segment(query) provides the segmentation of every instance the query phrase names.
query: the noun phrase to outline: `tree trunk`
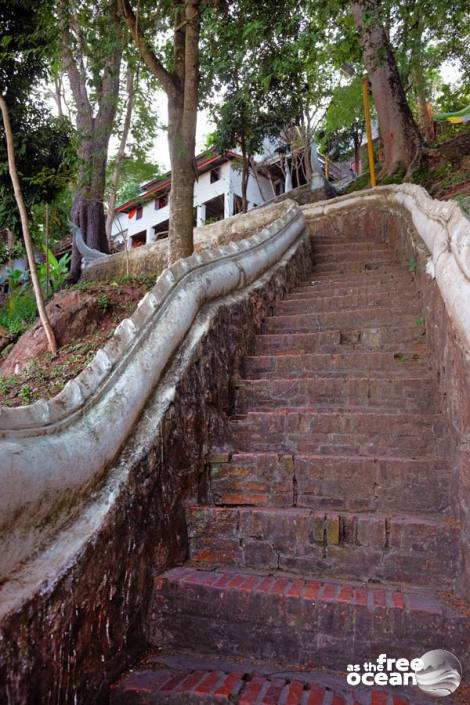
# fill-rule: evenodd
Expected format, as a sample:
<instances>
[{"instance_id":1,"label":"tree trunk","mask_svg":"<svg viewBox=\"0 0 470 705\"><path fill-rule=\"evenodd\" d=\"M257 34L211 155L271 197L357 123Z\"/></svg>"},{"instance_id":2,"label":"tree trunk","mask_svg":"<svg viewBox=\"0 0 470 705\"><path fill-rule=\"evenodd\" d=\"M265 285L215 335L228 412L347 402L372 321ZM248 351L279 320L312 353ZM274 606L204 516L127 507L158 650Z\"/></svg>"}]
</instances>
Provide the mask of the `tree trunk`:
<instances>
[{"instance_id":1,"label":"tree trunk","mask_svg":"<svg viewBox=\"0 0 470 705\"><path fill-rule=\"evenodd\" d=\"M128 68L126 85L127 95L127 104L123 127L115 164L111 178L111 184L108 202L108 207L106 219L106 235L109 244L112 234L112 228L115 215L117 197L124 159L125 151L129 135L131 124L134 102L135 88L134 90L135 74L133 69Z\"/></svg>"},{"instance_id":2,"label":"tree trunk","mask_svg":"<svg viewBox=\"0 0 470 705\"><path fill-rule=\"evenodd\" d=\"M181 94L169 95L168 102L168 112L169 118L168 135L171 169L170 212L169 231L169 263L191 255L193 251L194 204L194 191L195 173L194 160L197 110L195 106L190 129L184 133L184 99ZM186 114L186 120L190 117Z\"/></svg>"},{"instance_id":3,"label":"tree trunk","mask_svg":"<svg viewBox=\"0 0 470 705\"><path fill-rule=\"evenodd\" d=\"M377 0L358 0L352 3L352 9L356 25L360 32L363 58L372 86L372 90L384 147L384 161L381 177L393 175L401 170L405 170L405 178L409 178L414 170L419 166L423 152L423 147L421 137L408 105L394 57L378 14Z\"/></svg>"},{"instance_id":4,"label":"tree trunk","mask_svg":"<svg viewBox=\"0 0 470 705\"><path fill-rule=\"evenodd\" d=\"M199 54L200 12L201 0L173 0L174 16L173 49L173 64L171 72L165 67L148 42L138 22L129 0L118 0L121 14L142 57L149 70L157 77L167 95L169 123L168 128L168 136L172 177L170 197L169 246L169 263L193 253L193 208L195 172L194 161L196 127L199 92Z\"/></svg>"},{"instance_id":5,"label":"tree trunk","mask_svg":"<svg viewBox=\"0 0 470 705\"><path fill-rule=\"evenodd\" d=\"M79 186L74 196L72 211L72 220L81 230L84 240L88 246L105 253L109 253L109 247L106 235L104 207L105 175L107 159L107 148L110 137L105 135L101 140L92 140L84 141L79 149ZM81 256L74 242L72 249L71 269L69 276L70 281L75 282L81 277Z\"/></svg>"},{"instance_id":6,"label":"tree trunk","mask_svg":"<svg viewBox=\"0 0 470 705\"><path fill-rule=\"evenodd\" d=\"M114 31L114 43L108 56L98 68L101 76L100 87L96 94L96 114L88 93L88 77L84 66L83 47L85 40L76 17L71 13L69 0L59 0L59 18L61 37L61 58L64 70L67 74L76 109L76 122L80 140L78 151L79 169L79 180L72 208L72 220L80 227L84 241L89 246L108 254L109 248L106 234L104 210L104 194L109 142L113 130L118 100L120 80L120 71L123 47L119 37L119 21L116 0L109 5L111 31ZM72 250L72 259L69 279L74 282L79 280L81 272L81 257L74 243ZM74 50L77 36L80 40L80 46Z\"/></svg>"},{"instance_id":7,"label":"tree trunk","mask_svg":"<svg viewBox=\"0 0 470 705\"><path fill-rule=\"evenodd\" d=\"M354 157L355 171L357 177L360 173L360 160L361 136L357 133L355 133L353 138L354 144Z\"/></svg>"},{"instance_id":8,"label":"tree trunk","mask_svg":"<svg viewBox=\"0 0 470 705\"><path fill-rule=\"evenodd\" d=\"M241 141L242 159L242 180L241 184L242 198L242 213L247 213L248 207L247 190L248 186L249 174L249 165L248 156L246 152L245 140L243 136Z\"/></svg>"},{"instance_id":9,"label":"tree trunk","mask_svg":"<svg viewBox=\"0 0 470 705\"><path fill-rule=\"evenodd\" d=\"M57 342L46 311L36 267L33 243L30 234L28 217L17 171L12 130L10 122L8 108L4 98L0 96L0 108L2 115L7 145L8 163L8 167L14 190L15 199L19 210L24 240L31 277L34 292L39 315L48 343L50 352L54 354L57 352Z\"/></svg>"},{"instance_id":10,"label":"tree trunk","mask_svg":"<svg viewBox=\"0 0 470 705\"><path fill-rule=\"evenodd\" d=\"M420 65L416 65L413 72L415 80L415 89L419 112L419 119L421 131L426 142L433 142L435 135L434 126L432 118L428 110L423 73Z\"/></svg>"}]
</instances>

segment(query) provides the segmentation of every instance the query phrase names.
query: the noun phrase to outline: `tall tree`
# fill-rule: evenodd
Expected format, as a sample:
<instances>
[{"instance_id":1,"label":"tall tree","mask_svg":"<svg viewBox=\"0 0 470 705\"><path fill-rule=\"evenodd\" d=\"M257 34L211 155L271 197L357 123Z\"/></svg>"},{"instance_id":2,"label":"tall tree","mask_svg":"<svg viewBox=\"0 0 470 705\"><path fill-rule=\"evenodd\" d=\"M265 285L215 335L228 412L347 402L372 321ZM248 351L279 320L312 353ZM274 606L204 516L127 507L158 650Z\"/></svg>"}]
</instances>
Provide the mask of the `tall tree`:
<instances>
[{"instance_id":1,"label":"tall tree","mask_svg":"<svg viewBox=\"0 0 470 705\"><path fill-rule=\"evenodd\" d=\"M419 165L423 154L423 145L421 136L408 104L394 56L379 14L378 0L357 0L352 3L352 11L356 25L359 30L363 59L372 87L372 91L378 118L380 134L383 146L384 160L381 176L389 176L403 170L407 179Z\"/></svg>"},{"instance_id":2,"label":"tall tree","mask_svg":"<svg viewBox=\"0 0 470 705\"><path fill-rule=\"evenodd\" d=\"M113 131L119 95L120 72L123 49L120 21L117 10L117 0L79 3L74 0L58 0L60 36L60 51L63 68L68 78L76 112L76 125L79 136L78 157L78 181L72 209L72 219L81 229L85 242L91 247L104 252L109 252L105 228L104 199L106 168L110 138ZM79 278L81 269L81 256L74 245L70 277L73 282Z\"/></svg>"},{"instance_id":3,"label":"tall tree","mask_svg":"<svg viewBox=\"0 0 470 705\"><path fill-rule=\"evenodd\" d=\"M201 0L174 0L170 3L161 2L155 3L156 15L152 18L161 36L170 26L172 30L172 50L166 66L164 60L142 27L141 17L137 17L129 0L118 0L121 13L140 54L148 69L157 78L167 95L168 109L168 134L172 179L170 199L169 250L170 262L190 255L193 250L193 198L195 175L194 159L199 88L199 43L202 9L206 3Z\"/></svg>"}]
</instances>

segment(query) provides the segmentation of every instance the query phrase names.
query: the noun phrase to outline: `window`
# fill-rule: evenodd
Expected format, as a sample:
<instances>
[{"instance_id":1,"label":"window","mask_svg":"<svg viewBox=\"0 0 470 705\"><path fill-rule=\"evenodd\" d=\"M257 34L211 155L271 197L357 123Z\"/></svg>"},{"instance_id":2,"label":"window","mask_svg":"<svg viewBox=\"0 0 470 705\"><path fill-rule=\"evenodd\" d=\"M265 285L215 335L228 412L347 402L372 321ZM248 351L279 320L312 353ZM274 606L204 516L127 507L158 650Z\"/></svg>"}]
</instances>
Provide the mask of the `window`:
<instances>
[{"instance_id":1,"label":"window","mask_svg":"<svg viewBox=\"0 0 470 705\"><path fill-rule=\"evenodd\" d=\"M142 218L143 212L143 206L139 206L136 211L136 220L138 220Z\"/></svg>"},{"instance_id":2,"label":"window","mask_svg":"<svg viewBox=\"0 0 470 705\"><path fill-rule=\"evenodd\" d=\"M164 208L168 205L168 196L164 195L166 196L161 196L156 198L155 201L155 209L158 210Z\"/></svg>"},{"instance_id":3,"label":"window","mask_svg":"<svg viewBox=\"0 0 470 705\"><path fill-rule=\"evenodd\" d=\"M220 169L218 168L216 169L211 170L210 175L210 183L214 183L220 180Z\"/></svg>"}]
</instances>

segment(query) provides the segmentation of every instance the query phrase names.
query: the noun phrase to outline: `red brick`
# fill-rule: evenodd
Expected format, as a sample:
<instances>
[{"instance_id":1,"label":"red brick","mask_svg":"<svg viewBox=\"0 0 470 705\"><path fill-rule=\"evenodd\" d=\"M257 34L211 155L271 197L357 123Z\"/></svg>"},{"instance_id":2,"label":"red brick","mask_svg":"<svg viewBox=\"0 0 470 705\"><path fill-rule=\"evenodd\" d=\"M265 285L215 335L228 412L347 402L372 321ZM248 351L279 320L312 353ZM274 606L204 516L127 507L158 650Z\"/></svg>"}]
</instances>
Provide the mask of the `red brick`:
<instances>
[{"instance_id":1,"label":"red brick","mask_svg":"<svg viewBox=\"0 0 470 705\"><path fill-rule=\"evenodd\" d=\"M264 578L255 588L256 593L257 592L268 593L271 589L274 584L276 579L271 576Z\"/></svg>"},{"instance_id":2,"label":"red brick","mask_svg":"<svg viewBox=\"0 0 470 705\"><path fill-rule=\"evenodd\" d=\"M354 592L354 600L355 604L361 605L363 606L367 606L368 602L368 594L366 589L360 588L356 588Z\"/></svg>"},{"instance_id":3,"label":"red brick","mask_svg":"<svg viewBox=\"0 0 470 705\"><path fill-rule=\"evenodd\" d=\"M259 577L257 576L252 576L248 578L247 578L244 583L240 585L240 590L244 591L245 592L251 592L255 589L254 588L259 581Z\"/></svg>"},{"instance_id":4,"label":"red brick","mask_svg":"<svg viewBox=\"0 0 470 705\"><path fill-rule=\"evenodd\" d=\"M242 576L237 574L238 575L234 575L227 585L227 587L231 589L235 589L239 588L241 584L245 581L246 576Z\"/></svg>"},{"instance_id":5,"label":"red brick","mask_svg":"<svg viewBox=\"0 0 470 705\"><path fill-rule=\"evenodd\" d=\"M279 699L285 685L285 680L277 679L272 681L267 690L264 694L261 701L261 705L278 705Z\"/></svg>"},{"instance_id":6,"label":"red brick","mask_svg":"<svg viewBox=\"0 0 470 705\"><path fill-rule=\"evenodd\" d=\"M214 582L213 587L218 588L224 588L230 581L233 577L232 575L228 574L223 574Z\"/></svg>"},{"instance_id":7,"label":"red brick","mask_svg":"<svg viewBox=\"0 0 470 705\"><path fill-rule=\"evenodd\" d=\"M408 699L403 698L399 696L394 696L393 699L393 705L410 705Z\"/></svg>"},{"instance_id":8,"label":"red brick","mask_svg":"<svg viewBox=\"0 0 470 705\"><path fill-rule=\"evenodd\" d=\"M271 591L271 594L276 595L282 595L284 592L286 588L289 583L289 581L283 578L278 578L275 582L275 583Z\"/></svg>"},{"instance_id":9,"label":"red brick","mask_svg":"<svg viewBox=\"0 0 470 705\"><path fill-rule=\"evenodd\" d=\"M336 584L328 583L323 585L323 588L320 595L320 599L323 601L335 601L338 589L338 587Z\"/></svg>"},{"instance_id":10,"label":"red brick","mask_svg":"<svg viewBox=\"0 0 470 705\"><path fill-rule=\"evenodd\" d=\"M325 691L322 687L312 686L310 690L306 701L306 705L324 705L324 697Z\"/></svg>"},{"instance_id":11,"label":"red brick","mask_svg":"<svg viewBox=\"0 0 470 705\"><path fill-rule=\"evenodd\" d=\"M243 691L240 698L238 705L254 705L260 693L266 682L267 681L263 678L256 677L251 680Z\"/></svg>"},{"instance_id":12,"label":"red brick","mask_svg":"<svg viewBox=\"0 0 470 705\"><path fill-rule=\"evenodd\" d=\"M338 602L346 602L348 603L353 601L353 587L351 586L346 586L342 587L338 596L337 599Z\"/></svg>"},{"instance_id":13,"label":"red brick","mask_svg":"<svg viewBox=\"0 0 470 705\"><path fill-rule=\"evenodd\" d=\"M183 692L189 693L201 680L201 679L207 675L207 672L203 671L196 671L188 675L178 686L174 691L178 693Z\"/></svg>"},{"instance_id":14,"label":"red brick","mask_svg":"<svg viewBox=\"0 0 470 705\"><path fill-rule=\"evenodd\" d=\"M199 695L211 694L213 690L217 684L221 677L221 672L210 672L204 680L199 683L194 689L194 694Z\"/></svg>"},{"instance_id":15,"label":"red brick","mask_svg":"<svg viewBox=\"0 0 470 705\"><path fill-rule=\"evenodd\" d=\"M373 601L375 606L380 607L385 607L386 605L386 600L385 591L381 590L374 590L373 593Z\"/></svg>"},{"instance_id":16,"label":"red brick","mask_svg":"<svg viewBox=\"0 0 470 705\"><path fill-rule=\"evenodd\" d=\"M168 681L160 688L160 692L176 692L177 688L187 677L187 673L183 672L176 675Z\"/></svg>"},{"instance_id":17,"label":"red brick","mask_svg":"<svg viewBox=\"0 0 470 705\"><path fill-rule=\"evenodd\" d=\"M371 694L371 705L387 705L387 701L388 697L386 692L374 690Z\"/></svg>"},{"instance_id":18,"label":"red brick","mask_svg":"<svg viewBox=\"0 0 470 705\"><path fill-rule=\"evenodd\" d=\"M214 693L214 697L222 697L229 700L229 697L237 686L242 682L243 674L241 673L229 673L225 678L223 682L217 689Z\"/></svg>"},{"instance_id":19,"label":"red brick","mask_svg":"<svg viewBox=\"0 0 470 705\"><path fill-rule=\"evenodd\" d=\"M302 580L296 580L288 590L286 594L287 598L288 597L298 598L300 595L304 586L305 586L305 582Z\"/></svg>"},{"instance_id":20,"label":"red brick","mask_svg":"<svg viewBox=\"0 0 470 705\"><path fill-rule=\"evenodd\" d=\"M304 692L304 685L299 682L295 681L290 683L287 687L287 693L285 698L284 705L300 705L300 701Z\"/></svg>"},{"instance_id":21,"label":"red brick","mask_svg":"<svg viewBox=\"0 0 470 705\"><path fill-rule=\"evenodd\" d=\"M346 700L341 696L336 694L335 693L331 702L331 705L346 705Z\"/></svg>"},{"instance_id":22,"label":"red brick","mask_svg":"<svg viewBox=\"0 0 470 705\"><path fill-rule=\"evenodd\" d=\"M402 609L405 607L404 597L402 593L398 592L393 592L392 595L392 603L395 608Z\"/></svg>"},{"instance_id":23,"label":"red brick","mask_svg":"<svg viewBox=\"0 0 470 705\"><path fill-rule=\"evenodd\" d=\"M307 582L302 595L305 600L315 600L319 592L321 585L321 583L314 581Z\"/></svg>"}]
</instances>

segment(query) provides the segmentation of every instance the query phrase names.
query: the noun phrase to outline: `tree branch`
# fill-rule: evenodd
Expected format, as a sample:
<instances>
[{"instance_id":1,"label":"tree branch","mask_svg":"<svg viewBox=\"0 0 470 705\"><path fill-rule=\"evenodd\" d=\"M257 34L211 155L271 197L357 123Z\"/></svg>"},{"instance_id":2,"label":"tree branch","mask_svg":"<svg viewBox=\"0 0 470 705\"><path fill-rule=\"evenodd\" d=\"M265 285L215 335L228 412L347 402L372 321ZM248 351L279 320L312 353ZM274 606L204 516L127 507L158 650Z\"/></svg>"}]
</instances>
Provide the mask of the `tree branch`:
<instances>
[{"instance_id":1,"label":"tree branch","mask_svg":"<svg viewBox=\"0 0 470 705\"><path fill-rule=\"evenodd\" d=\"M141 56L147 67L156 77L159 80L167 94L173 93L176 88L176 84L172 75L166 69L161 61L149 45L141 29L138 25L136 17L130 4L129 0L118 0L120 12L141 55Z\"/></svg>"}]
</instances>

